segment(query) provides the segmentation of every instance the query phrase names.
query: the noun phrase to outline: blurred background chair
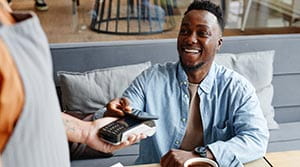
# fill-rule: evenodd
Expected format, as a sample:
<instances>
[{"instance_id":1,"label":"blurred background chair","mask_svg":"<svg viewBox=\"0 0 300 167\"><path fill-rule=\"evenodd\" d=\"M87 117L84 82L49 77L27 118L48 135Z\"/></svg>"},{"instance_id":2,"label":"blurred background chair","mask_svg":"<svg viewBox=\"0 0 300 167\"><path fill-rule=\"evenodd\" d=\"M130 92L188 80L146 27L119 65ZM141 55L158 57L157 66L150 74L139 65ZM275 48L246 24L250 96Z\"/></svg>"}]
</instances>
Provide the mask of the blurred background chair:
<instances>
[{"instance_id":1,"label":"blurred background chair","mask_svg":"<svg viewBox=\"0 0 300 167\"><path fill-rule=\"evenodd\" d=\"M175 27L174 12L173 13L174 6L174 2L171 0L106 0L96 0L92 17L91 25L90 26L93 31L104 33L126 35L137 35L159 33L167 31L172 29Z\"/></svg>"},{"instance_id":2,"label":"blurred background chair","mask_svg":"<svg viewBox=\"0 0 300 167\"><path fill-rule=\"evenodd\" d=\"M262 5L274 11L281 13L284 21L285 20L288 21L288 25L291 26L292 26L292 24L300 20L300 0L244 0L244 5L246 5L244 9L245 9L242 21L241 27L241 31L244 31L246 26L247 21L249 16L250 9L253 2L257 3L258 5Z\"/></svg>"}]
</instances>

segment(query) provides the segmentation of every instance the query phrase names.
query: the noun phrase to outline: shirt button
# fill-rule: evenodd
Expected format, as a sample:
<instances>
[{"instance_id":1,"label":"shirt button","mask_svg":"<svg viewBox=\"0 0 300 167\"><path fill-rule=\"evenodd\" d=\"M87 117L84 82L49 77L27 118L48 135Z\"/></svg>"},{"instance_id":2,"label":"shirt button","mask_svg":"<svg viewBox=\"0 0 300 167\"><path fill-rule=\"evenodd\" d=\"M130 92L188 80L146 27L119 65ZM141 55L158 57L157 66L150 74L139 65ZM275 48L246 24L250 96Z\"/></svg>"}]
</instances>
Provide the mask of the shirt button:
<instances>
[{"instance_id":1,"label":"shirt button","mask_svg":"<svg viewBox=\"0 0 300 167\"><path fill-rule=\"evenodd\" d=\"M186 122L186 118L182 118L182 121L185 122Z\"/></svg>"},{"instance_id":2,"label":"shirt button","mask_svg":"<svg viewBox=\"0 0 300 167\"><path fill-rule=\"evenodd\" d=\"M186 94L183 96L186 98L188 98L188 95Z\"/></svg>"},{"instance_id":3,"label":"shirt button","mask_svg":"<svg viewBox=\"0 0 300 167\"><path fill-rule=\"evenodd\" d=\"M178 140L174 142L176 143L174 144L177 144L178 146L179 142Z\"/></svg>"}]
</instances>

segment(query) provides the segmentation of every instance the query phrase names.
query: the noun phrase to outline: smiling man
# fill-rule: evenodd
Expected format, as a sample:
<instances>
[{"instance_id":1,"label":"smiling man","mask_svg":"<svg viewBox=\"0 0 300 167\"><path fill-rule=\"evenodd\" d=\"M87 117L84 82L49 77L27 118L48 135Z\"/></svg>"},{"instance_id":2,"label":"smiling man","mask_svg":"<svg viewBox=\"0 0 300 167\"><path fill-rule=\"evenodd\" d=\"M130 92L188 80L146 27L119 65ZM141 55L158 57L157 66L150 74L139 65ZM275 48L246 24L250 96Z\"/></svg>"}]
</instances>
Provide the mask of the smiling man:
<instances>
[{"instance_id":1,"label":"smiling man","mask_svg":"<svg viewBox=\"0 0 300 167\"><path fill-rule=\"evenodd\" d=\"M224 22L221 9L210 1L194 1L188 8L183 17L177 41L177 47L180 61L176 63L167 63L163 65L155 65L138 76L130 86L124 93L122 98L114 99L107 105L108 111L106 115L118 114L122 115L122 110L133 108L141 110L158 116L159 120L156 121L157 127L156 135L141 142L140 147L140 153L137 163L155 163L160 162L163 167L183 166L183 163L188 159L194 157L204 157L209 158L217 162L221 167L242 166L242 164L262 157L266 151L269 135L266 122L261 111L254 87L243 77L235 72L224 67L214 63L214 58L223 43L222 34L224 27Z\"/></svg>"}]
</instances>

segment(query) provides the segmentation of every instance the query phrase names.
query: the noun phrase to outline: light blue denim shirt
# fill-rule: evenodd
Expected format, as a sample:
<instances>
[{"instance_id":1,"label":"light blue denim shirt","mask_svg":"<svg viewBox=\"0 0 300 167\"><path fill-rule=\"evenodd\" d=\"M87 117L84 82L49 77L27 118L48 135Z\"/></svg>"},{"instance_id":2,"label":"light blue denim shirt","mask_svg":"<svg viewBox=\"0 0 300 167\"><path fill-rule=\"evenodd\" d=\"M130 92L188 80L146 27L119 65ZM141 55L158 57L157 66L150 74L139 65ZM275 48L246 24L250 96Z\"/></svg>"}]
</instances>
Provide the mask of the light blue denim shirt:
<instances>
[{"instance_id":1,"label":"light blue denim shirt","mask_svg":"<svg viewBox=\"0 0 300 167\"><path fill-rule=\"evenodd\" d=\"M214 155L220 167L243 166L242 164L262 157L265 153L267 146L269 134L266 122L262 113L258 99L255 93L255 88L243 77L237 73L224 67L213 63L208 74L199 86L198 93L200 97L200 112L202 120L203 128L204 145L208 146ZM124 93L123 96L130 99L132 107L158 116L159 120L156 121L157 131L155 135L140 142L140 154L137 160L136 164L149 163L158 163L161 157L165 154L172 148L179 149L186 131L189 108L189 100L188 81L187 76L180 63L169 63L162 65L157 64L146 70L142 74L138 76Z\"/></svg>"}]
</instances>

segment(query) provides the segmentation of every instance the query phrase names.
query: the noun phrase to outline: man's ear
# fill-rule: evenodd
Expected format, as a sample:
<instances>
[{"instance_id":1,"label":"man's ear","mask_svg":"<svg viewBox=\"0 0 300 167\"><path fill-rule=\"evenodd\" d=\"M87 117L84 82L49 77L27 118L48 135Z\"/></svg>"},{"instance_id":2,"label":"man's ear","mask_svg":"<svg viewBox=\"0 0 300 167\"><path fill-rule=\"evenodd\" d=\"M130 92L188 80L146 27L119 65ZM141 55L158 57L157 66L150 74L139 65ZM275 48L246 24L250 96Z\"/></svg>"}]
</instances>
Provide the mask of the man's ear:
<instances>
[{"instance_id":1,"label":"man's ear","mask_svg":"<svg viewBox=\"0 0 300 167\"><path fill-rule=\"evenodd\" d=\"M216 47L217 51L219 51L223 43L223 38L222 37L218 40L217 49Z\"/></svg>"}]
</instances>

